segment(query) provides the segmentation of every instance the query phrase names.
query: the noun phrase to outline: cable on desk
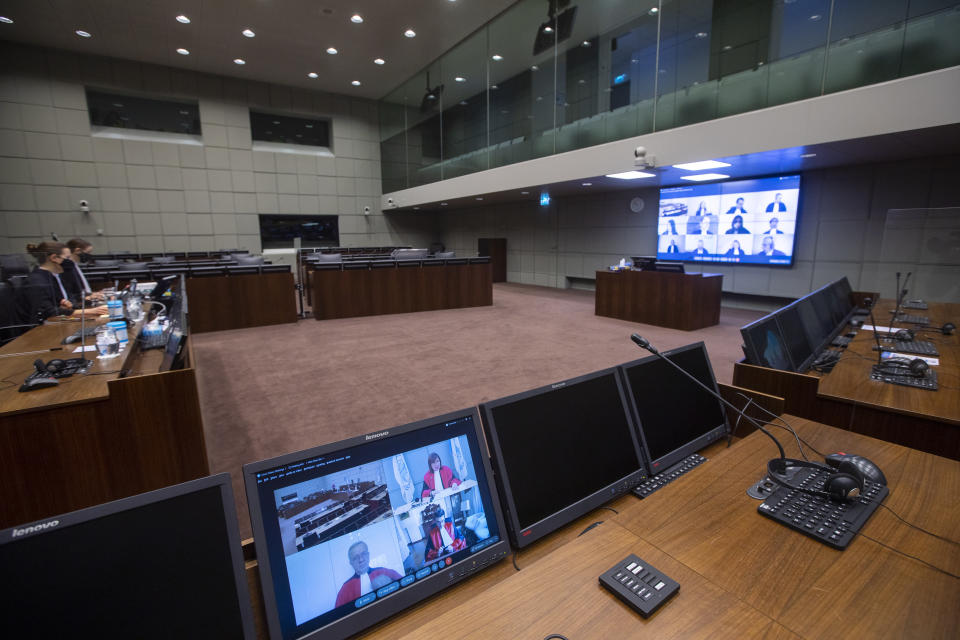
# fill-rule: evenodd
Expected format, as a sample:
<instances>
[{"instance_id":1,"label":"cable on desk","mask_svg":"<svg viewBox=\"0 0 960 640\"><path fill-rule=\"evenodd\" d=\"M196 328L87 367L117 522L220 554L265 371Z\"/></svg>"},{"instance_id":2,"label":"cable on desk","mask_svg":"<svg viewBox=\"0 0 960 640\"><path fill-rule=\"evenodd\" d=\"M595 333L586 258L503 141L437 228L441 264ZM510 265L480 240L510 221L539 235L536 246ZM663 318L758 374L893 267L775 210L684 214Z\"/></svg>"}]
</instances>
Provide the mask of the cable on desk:
<instances>
[{"instance_id":1,"label":"cable on desk","mask_svg":"<svg viewBox=\"0 0 960 640\"><path fill-rule=\"evenodd\" d=\"M585 528L577 537L579 537L596 527L603 523L605 521L596 521Z\"/></svg>"},{"instance_id":2,"label":"cable on desk","mask_svg":"<svg viewBox=\"0 0 960 640\"><path fill-rule=\"evenodd\" d=\"M607 506L600 506L602 507L598 507L598 509L605 509L611 511L616 514L619 514L619 512L612 508Z\"/></svg>"},{"instance_id":3,"label":"cable on desk","mask_svg":"<svg viewBox=\"0 0 960 640\"><path fill-rule=\"evenodd\" d=\"M520 551L515 551L512 556L512 560L515 570L519 572L521 570L520 569L517 564L517 559L519 552Z\"/></svg>"},{"instance_id":4,"label":"cable on desk","mask_svg":"<svg viewBox=\"0 0 960 640\"><path fill-rule=\"evenodd\" d=\"M906 553L888 545L872 537L865 534L861 531L859 535L880 545L892 551L908 558L913 559L935 570L955 579L960 579L960 575L957 575L945 570L915 556Z\"/></svg>"},{"instance_id":5,"label":"cable on desk","mask_svg":"<svg viewBox=\"0 0 960 640\"><path fill-rule=\"evenodd\" d=\"M767 425L777 427L791 432L794 436L797 442L801 454L806 461L807 458L800 443L804 444L813 451L823 457L827 457L823 453L819 451L807 441L798 435L792 426L784 419L757 403L754 403L756 407L768 415L781 422L787 426L778 425L768 421ZM753 400L744 394L738 392L738 395L748 400Z\"/></svg>"},{"instance_id":6,"label":"cable on desk","mask_svg":"<svg viewBox=\"0 0 960 640\"><path fill-rule=\"evenodd\" d=\"M560 634L550 634L543 639L546 640L568 640L566 637Z\"/></svg>"},{"instance_id":7,"label":"cable on desk","mask_svg":"<svg viewBox=\"0 0 960 640\"><path fill-rule=\"evenodd\" d=\"M886 505L882 503L877 503L882 507L886 509L898 519L909 526L914 528L922 532L946 542L960 546L960 542L953 540L927 530L912 523L906 520Z\"/></svg>"}]
</instances>

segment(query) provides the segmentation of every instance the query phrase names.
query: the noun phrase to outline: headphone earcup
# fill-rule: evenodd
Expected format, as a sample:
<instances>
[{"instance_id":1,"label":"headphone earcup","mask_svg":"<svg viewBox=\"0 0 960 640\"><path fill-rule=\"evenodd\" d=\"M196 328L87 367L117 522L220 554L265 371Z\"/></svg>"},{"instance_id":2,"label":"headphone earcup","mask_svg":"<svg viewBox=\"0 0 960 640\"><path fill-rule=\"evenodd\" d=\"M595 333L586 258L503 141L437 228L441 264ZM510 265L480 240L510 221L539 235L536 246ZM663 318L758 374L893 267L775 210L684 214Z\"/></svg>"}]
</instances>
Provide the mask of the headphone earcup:
<instances>
[{"instance_id":1,"label":"headphone earcup","mask_svg":"<svg viewBox=\"0 0 960 640\"><path fill-rule=\"evenodd\" d=\"M835 473L828 476L824 486L824 491L832 497L843 500L849 500L858 497L862 491L863 487L862 481L853 475L846 473Z\"/></svg>"},{"instance_id":2,"label":"headphone earcup","mask_svg":"<svg viewBox=\"0 0 960 640\"><path fill-rule=\"evenodd\" d=\"M942 333L945 335L952 335L956 329L956 325L951 322L946 322L941 328Z\"/></svg>"},{"instance_id":3,"label":"headphone earcup","mask_svg":"<svg viewBox=\"0 0 960 640\"><path fill-rule=\"evenodd\" d=\"M920 358L916 358L910 361L909 368L911 373L918 377L925 377L926 372L929 370L929 366L927 362Z\"/></svg>"}]
</instances>

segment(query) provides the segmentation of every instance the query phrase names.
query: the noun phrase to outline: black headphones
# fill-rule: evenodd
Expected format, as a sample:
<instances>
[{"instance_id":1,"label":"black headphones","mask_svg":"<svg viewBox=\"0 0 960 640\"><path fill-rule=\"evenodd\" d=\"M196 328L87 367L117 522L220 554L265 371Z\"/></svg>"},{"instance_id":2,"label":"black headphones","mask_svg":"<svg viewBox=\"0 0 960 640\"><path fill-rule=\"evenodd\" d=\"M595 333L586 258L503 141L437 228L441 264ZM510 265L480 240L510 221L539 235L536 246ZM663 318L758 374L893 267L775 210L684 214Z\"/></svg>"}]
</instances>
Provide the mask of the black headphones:
<instances>
[{"instance_id":1,"label":"black headphones","mask_svg":"<svg viewBox=\"0 0 960 640\"><path fill-rule=\"evenodd\" d=\"M52 359L45 364L42 359L37 359L34 363L35 369L42 374L55 374L59 372L64 368L65 364L64 360L60 359Z\"/></svg>"},{"instance_id":2,"label":"black headphones","mask_svg":"<svg viewBox=\"0 0 960 640\"><path fill-rule=\"evenodd\" d=\"M891 358L877 365L880 371L888 373L911 375L915 377L925 377L930 368L928 363L921 358L914 358L910 359L904 358Z\"/></svg>"},{"instance_id":3,"label":"black headphones","mask_svg":"<svg viewBox=\"0 0 960 640\"><path fill-rule=\"evenodd\" d=\"M783 487L809 494L844 501L851 501L859 497L864 487L864 476L856 466L848 460L841 460L836 470L823 464L802 460L774 458L768 462L767 473L770 480ZM789 483L780 470L781 466L792 467L811 468L817 470L830 472L824 483L823 490L800 487Z\"/></svg>"},{"instance_id":4,"label":"black headphones","mask_svg":"<svg viewBox=\"0 0 960 640\"><path fill-rule=\"evenodd\" d=\"M924 327L920 330L926 331L942 333L944 335L951 335L955 332L956 328L955 324L951 322L947 322L939 327L932 326Z\"/></svg>"},{"instance_id":5,"label":"black headphones","mask_svg":"<svg viewBox=\"0 0 960 640\"><path fill-rule=\"evenodd\" d=\"M915 336L915 332L911 329L902 329L894 332L893 338L898 341L910 341L914 340Z\"/></svg>"}]
</instances>

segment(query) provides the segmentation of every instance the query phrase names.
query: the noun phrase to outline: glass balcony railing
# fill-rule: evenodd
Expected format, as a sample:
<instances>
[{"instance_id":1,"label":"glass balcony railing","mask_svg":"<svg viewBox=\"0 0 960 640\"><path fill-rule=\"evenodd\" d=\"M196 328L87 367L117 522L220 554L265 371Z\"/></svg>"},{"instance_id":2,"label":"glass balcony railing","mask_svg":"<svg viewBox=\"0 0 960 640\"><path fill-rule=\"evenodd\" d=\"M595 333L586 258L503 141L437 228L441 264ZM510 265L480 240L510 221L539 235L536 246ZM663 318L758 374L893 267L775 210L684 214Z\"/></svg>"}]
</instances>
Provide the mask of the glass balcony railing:
<instances>
[{"instance_id":1,"label":"glass balcony railing","mask_svg":"<svg viewBox=\"0 0 960 640\"><path fill-rule=\"evenodd\" d=\"M590 0L522 0L382 99L379 103L383 189L385 193L611 141L728 116L960 64L960 3L930 0Z\"/></svg>"}]
</instances>

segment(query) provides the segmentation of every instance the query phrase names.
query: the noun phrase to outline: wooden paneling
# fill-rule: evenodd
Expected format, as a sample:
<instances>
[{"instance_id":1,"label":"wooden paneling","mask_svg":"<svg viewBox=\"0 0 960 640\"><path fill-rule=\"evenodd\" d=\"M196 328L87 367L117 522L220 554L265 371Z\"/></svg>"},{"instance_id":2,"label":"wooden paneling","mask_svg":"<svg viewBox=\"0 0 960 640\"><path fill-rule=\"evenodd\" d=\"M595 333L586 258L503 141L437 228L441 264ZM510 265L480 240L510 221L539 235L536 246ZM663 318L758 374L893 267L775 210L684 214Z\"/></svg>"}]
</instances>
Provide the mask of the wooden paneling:
<instances>
[{"instance_id":1,"label":"wooden paneling","mask_svg":"<svg viewBox=\"0 0 960 640\"><path fill-rule=\"evenodd\" d=\"M372 269L318 270L311 273L313 289L313 313L317 320L492 305L491 264L480 264L377 268Z\"/></svg>"},{"instance_id":2,"label":"wooden paneling","mask_svg":"<svg viewBox=\"0 0 960 640\"><path fill-rule=\"evenodd\" d=\"M478 256L488 256L491 258L492 271L492 282L506 282L507 278L507 238L478 238Z\"/></svg>"},{"instance_id":3,"label":"wooden paneling","mask_svg":"<svg viewBox=\"0 0 960 640\"><path fill-rule=\"evenodd\" d=\"M596 271L596 286L595 311L597 315L689 331L719 324L722 278L721 274L684 274L625 270L616 272Z\"/></svg>"},{"instance_id":4,"label":"wooden paneling","mask_svg":"<svg viewBox=\"0 0 960 640\"><path fill-rule=\"evenodd\" d=\"M195 374L193 368L157 374L161 351L140 352L133 340L139 327L131 329L131 343L120 357L110 360L95 360L89 372L62 379L59 386L19 394L17 384L0 389L0 465L4 479L0 484L0 529L148 491L209 474ZM80 326L74 323L39 326L0 350L7 354L56 345ZM37 355L0 358L0 372L9 381L22 381L33 369L32 363ZM134 374L120 379L120 369Z\"/></svg>"},{"instance_id":5,"label":"wooden paneling","mask_svg":"<svg viewBox=\"0 0 960 640\"><path fill-rule=\"evenodd\" d=\"M871 366L876 363L875 338L872 331L859 331L833 370L827 374L786 372L738 362L734 366L733 383L738 386L784 398L786 412L960 461L960 336L929 332L919 332L916 339L933 341L940 354L937 370L940 390L931 391L870 380ZM928 311L910 311L916 315L927 315L938 326L960 315L960 304L931 303ZM889 318L894 302L882 299L875 308L876 318Z\"/></svg>"},{"instance_id":6,"label":"wooden paneling","mask_svg":"<svg viewBox=\"0 0 960 640\"><path fill-rule=\"evenodd\" d=\"M186 282L189 301L189 318L191 331L195 333L262 326L296 322L297 318L295 287L292 273L267 273L263 274L238 275L202 278L188 278Z\"/></svg>"}]
</instances>

